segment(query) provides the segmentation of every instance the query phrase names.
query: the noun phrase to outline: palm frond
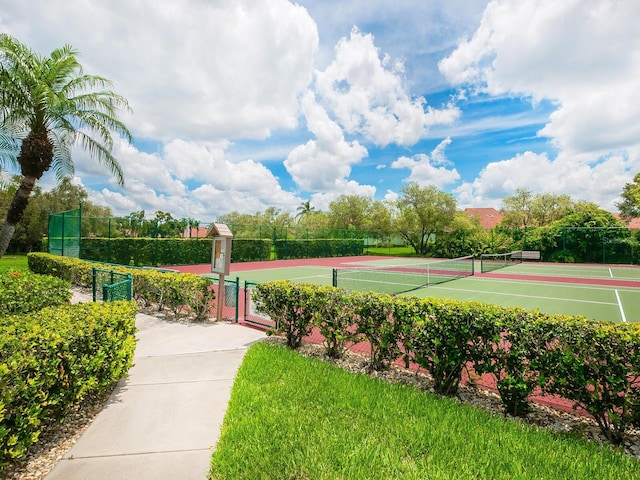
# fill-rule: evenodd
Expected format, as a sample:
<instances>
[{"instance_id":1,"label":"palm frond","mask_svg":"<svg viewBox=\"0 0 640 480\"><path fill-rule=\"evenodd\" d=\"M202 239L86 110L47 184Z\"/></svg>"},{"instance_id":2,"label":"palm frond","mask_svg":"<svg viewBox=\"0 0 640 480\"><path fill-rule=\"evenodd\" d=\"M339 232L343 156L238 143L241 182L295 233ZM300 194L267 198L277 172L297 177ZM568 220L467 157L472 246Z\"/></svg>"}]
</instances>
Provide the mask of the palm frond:
<instances>
[{"instance_id":1,"label":"palm frond","mask_svg":"<svg viewBox=\"0 0 640 480\"><path fill-rule=\"evenodd\" d=\"M14 168L18 166L17 158L19 151L19 142L14 135L4 133L1 129L0 132L0 170Z\"/></svg>"},{"instance_id":2,"label":"palm frond","mask_svg":"<svg viewBox=\"0 0 640 480\"><path fill-rule=\"evenodd\" d=\"M102 144L83 132L78 130L78 136L77 141L83 149L87 151L100 164L106 167L116 179L120 185L124 185L124 175L120 165L109 149L106 149Z\"/></svg>"},{"instance_id":3,"label":"palm frond","mask_svg":"<svg viewBox=\"0 0 640 480\"><path fill-rule=\"evenodd\" d=\"M117 116L123 111L131 111L126 99L110 90L111 82L103 77L83 74L82 67L77 59L78 52L69 45L65 45L52 51L48 57L41 57L19 42L6 34L0 34L0 125L11 125L14 141L25 137L28 132L45 129L53 147L53 156L51 165L58 178L73 172L73 163L71 153L72 146L76 144L85 149L94 160L107 167L120 183L124 183L122 170L112 153L114 134L132 142L132 134Z\"/></svg>"}]
</instances>

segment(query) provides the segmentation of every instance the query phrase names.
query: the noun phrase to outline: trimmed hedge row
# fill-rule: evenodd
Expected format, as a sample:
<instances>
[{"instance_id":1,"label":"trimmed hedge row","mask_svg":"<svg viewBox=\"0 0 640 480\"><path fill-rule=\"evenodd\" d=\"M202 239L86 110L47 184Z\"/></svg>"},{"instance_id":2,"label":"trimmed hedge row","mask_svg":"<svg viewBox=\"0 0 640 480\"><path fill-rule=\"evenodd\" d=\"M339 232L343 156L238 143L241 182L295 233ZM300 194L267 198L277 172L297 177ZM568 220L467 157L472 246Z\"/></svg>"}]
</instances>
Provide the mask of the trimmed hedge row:
<instances>
[{"instance_id":1,"label":"trimmed hedge row","mask_svg":"<svg viewBox=\"0 0 640 480\"><path fill-rule=\"evenodd\" d=\"M329 257L352 256L358 256L363 255L364 249L364 240L360 239L322 239L300 240L283 239L275 241L276 259L318 258Z\"/></svg>"},{"instance_id":2,"label":"trimmed hedge row","mask_svg":"<svg viewBox=\"0 0 640 480\"><path fill-rule=\"evenodd\" d=\"M93 267L131 274L133 281L133 297L141 305L145 307L155 306L159 312L167 308L177 316L188 316L197 321L205 320L211 310L215 296L211 281L205 277L188 273L161 272L153 269L130 268L126 266L95 263L68 257L63 257L45 253L28 253L28 263L30 270L36 273L52 275L82 287L92 287Z\"/></svg>"},{"instance_id":3,"label":"trimmed hedge row","mask_svg":"<svg viewBox=\"0 0 640 480\"><path fill-rule=\"evenodd\" d=\"M0 471L10 462L23 456L27 448L37 441L44 420L61 418L70 406L79 403L85 396L110 390L117 380L123 377L131 366L135 345L135 324L136 306L134 302L116 302L112 303L89 303L46 308L38 312L0 318Z\"/></svg>"},{"instance_id":4,"label":"trimmed hedge row","mask_svg":"<svg viewBox=\"0 0 640 480\"><path fill-rule=\"evenodd\" d=\"M83 237L82 242L82 248L81 255L83 259L125 265L145 266L160 265L179 265L205 263L211 263L211 256L212 242L211 238L95 238ZM266 240L234 239L231 260L235 262L241 262L270 259L272 241Z\"/></svg>"},{"instance_id":5,"label":"trimmed hedge row","mask_svg":"<svg viewBox=\"0 0 640 480\"><path fill-rule=\"evenodd\" d=\"M16 314L24 314L40 310L45 307L62 305L69 302L71 298L70 286L69 282L47 275L37 275L29 272L15 271L11 272L0 273L0 316Z\"/></svg>"},{"instance_id":6,"label":"trimmed hedge row","mask_svg":"<svg viewBox=\"0 0 640 480\"><path fill-rule=\"evenodd\" d=\"M506 308L482 303L430 298L398 297L374 293L348 292L334 288L280 281L258 284L254 297L260 310L276 321L276 332L284 335L289 347L297 348L316 326L324 336L328 355L340 357L346 342L368 342L370 346L370 367L377 370L386 368L398 359L404 360L406 366L413 362L426 370L433 377L435 393L452 396L457 393L464 369L473 369L476 373L493 375L506 412L513 415L525 415L529 408L528 398L537 386L545 394L560 395L593 416L605 436L615 445L623 444L625 431L631 425L640 426L640 325L592 321L583 317L557 316L516 308Z\"/></svg>"}]
</instances>

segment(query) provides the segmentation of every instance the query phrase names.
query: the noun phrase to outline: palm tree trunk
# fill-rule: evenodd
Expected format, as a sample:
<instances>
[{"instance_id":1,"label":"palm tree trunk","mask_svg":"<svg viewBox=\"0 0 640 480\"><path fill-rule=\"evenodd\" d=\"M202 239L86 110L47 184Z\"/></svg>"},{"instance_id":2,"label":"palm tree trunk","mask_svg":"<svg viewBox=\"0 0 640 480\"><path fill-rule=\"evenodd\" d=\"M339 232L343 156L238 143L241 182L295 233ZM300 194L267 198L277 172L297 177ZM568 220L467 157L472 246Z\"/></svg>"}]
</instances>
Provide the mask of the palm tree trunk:
<instances>
[{"instance_id":1,"label":"palm tree trunk","mask_svg":"<svg viewBox=\"0 0 640 480\"><path fill-rule=\"evenodd\" d=\"M0 229L0 257L1 259L8 247L10 241L15 231L17 225L23 217L30 196L36 182L36 178L32 176L23 176L20 186L16 192L8 209L6 217Z\"/></svg>"}]
</instances>

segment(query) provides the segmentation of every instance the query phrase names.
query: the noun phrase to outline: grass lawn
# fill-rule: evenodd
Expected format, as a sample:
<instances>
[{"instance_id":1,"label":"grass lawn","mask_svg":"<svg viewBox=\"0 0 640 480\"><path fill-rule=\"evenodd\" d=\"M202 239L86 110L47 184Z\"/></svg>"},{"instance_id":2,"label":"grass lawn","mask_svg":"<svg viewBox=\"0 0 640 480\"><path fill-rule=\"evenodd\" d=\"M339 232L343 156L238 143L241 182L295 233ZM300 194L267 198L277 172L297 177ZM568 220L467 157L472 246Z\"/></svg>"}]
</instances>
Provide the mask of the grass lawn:
<instances>
[{"instance_id":1,"label":"grass lawn","mask_svg":"<svg viewBox=\"0 0 640 480\"><path fill-rule=\"evenodd\" d=\"M409 257L415 257L416 255L415 251L412 247L404 246L397 247L366 247L366 253L372 255L388 256Z\"/></svg>"},{"instance_id":2,"label":"grass lawn","mask_svg":"<svg viewBox=\"0 0 640 480\"><path fill-rule=\"evenodd\" d=\"M10 271L24 271L28 270L27 258L26 254L5 254L0 260L0 273Z\"/></svg>"},{"instance_id":3,"label":"grass lawn","mask_svg":"<svg viewBox=\"0 0 640 480\"><path fill-rule=\"evenodd\" d=\"M554 434L447 399L443 399L408 386L392 384L362 375L353 375L328 363L302 356L281 346L259 343L249 349L235 381L220 440L212 458L210 478L230 480L235 479L385 479L635 479L640 478L640 462L610 448L587 443L573 436Z\"/></svg>"}]
</instances>

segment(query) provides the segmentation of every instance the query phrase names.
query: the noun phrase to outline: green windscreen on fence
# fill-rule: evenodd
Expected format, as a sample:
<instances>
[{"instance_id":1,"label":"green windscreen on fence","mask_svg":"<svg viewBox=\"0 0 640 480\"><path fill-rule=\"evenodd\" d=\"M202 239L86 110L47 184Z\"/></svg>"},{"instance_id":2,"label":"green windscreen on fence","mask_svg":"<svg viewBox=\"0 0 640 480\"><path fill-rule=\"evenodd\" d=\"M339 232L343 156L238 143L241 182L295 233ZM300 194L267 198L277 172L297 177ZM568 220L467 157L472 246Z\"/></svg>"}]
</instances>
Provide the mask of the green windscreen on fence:
<instances>
[{"instance_id":1,"label":"green windscreen on fence","mask_svg":"<svg viewBox=\"0 0 640 480\"><path fill-rule=\"evenodd\" d=\"M57 255L71 257L80 258L81 224L81 208L72 210L49 214L48 231L48 252Z\"/></svg>"}]
</instances>

